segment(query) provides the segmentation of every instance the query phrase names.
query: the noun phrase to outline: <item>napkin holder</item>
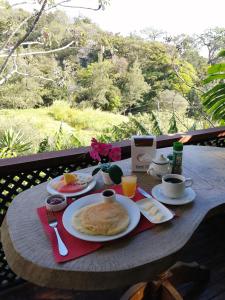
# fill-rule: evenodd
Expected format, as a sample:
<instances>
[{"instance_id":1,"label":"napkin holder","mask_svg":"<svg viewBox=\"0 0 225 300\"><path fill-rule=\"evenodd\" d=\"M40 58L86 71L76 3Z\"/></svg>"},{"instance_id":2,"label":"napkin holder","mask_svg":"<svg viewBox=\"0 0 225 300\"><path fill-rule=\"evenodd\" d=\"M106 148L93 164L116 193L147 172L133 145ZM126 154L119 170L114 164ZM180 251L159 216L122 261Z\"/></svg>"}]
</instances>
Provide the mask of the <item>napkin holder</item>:
<instances>
[{"instance_id":1,"label":"napkin holder","mask_svg":"<svg viewBox=\"0 0 225 300\"><path fill-rule=\"evenodd\" d=\"M145 172L147 171L152 160L155 157L156 153L156 137L152 135L147 135L149 136L132 136L131 139L131 149L132 167L132 171L141 172Z\"/></svg>"}]
</instances>

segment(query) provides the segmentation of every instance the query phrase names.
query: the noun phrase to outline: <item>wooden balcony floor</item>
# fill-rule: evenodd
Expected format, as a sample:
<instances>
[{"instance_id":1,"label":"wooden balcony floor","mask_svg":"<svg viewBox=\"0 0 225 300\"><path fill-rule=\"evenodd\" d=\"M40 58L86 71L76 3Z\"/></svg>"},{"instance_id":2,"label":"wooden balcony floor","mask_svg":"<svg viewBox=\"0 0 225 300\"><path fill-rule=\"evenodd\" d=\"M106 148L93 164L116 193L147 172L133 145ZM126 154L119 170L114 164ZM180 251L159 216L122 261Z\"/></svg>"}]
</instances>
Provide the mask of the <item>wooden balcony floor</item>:
<instances>
[{"instance_id":1,"label":"wooden balcony floor","mask_svg":"<svg viewBox=\"0 0 225 300\"><path fill-rule=\"evenodd\" d=\"M204 290L194 294L187 291L189 291L188 287L182 287L181 291L187 295L183 298L189 300L225 300L225 215L220 215L208 220L201 225L183 252L183 261L188 262L196 261L201 264L203 264L211 270L211 276L209 281L203 289ZM90 293L67 291L42 288L29 284L25 285L3 294L0 293L0 299L9 300L105 300L119 300L125 289L115 291L95 292L88 292Z\"/></svg>"}]
</instances>

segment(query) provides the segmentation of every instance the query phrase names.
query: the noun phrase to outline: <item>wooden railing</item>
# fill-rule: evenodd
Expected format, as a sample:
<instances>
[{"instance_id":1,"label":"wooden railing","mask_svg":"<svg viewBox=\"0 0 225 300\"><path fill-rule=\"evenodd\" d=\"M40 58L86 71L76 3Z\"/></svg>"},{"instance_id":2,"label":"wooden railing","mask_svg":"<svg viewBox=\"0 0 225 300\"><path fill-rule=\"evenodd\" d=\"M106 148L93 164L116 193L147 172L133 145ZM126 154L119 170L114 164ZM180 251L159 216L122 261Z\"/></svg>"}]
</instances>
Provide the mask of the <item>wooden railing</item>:
<instances>
[{"instance_id":1,"label":"wooden railing","mask_svg":"<svg viewBox=\"0 0 225 300\"><path fill-rule=\"evenodd\" d=\"M0 176L16 174L18 172L24 171L39 170L43 168L49 168L56 167L62 165L74 165L75 169L79 168L77 167L83 168L89 165L93 165L94 163L88 154L90 147L83 147L74 149L60 151L48 152L26 156L16 157L18 158L2 159L0 161ZM185 144L195 144L208 145L223 146L223 140L225 137L225 127L219 127L215 128L208 128L210 129L192 131L185 133L180 133L168 135L162 135L157 137L157 148L163 148L168 147L172 145L174 141L181 141ZM131 153L130 140L123 141L114 143L115 146L121 147L122 151L122 158L125 159L130 157Z\"/></svg>"},{"instance_id":2,"label":"wooden railing","mask_svg":"<svg viewBox=\"0 0 225 300\"><path fill-rule=\"evenodd\" d=\"M53 152L44 153L8 159L0 159L0 226L2 222L8 207L16 195L30 187L46 181L59 175L65 172L77 170L96 164L89 156L89 147ZM225 133L225 127L221 127L217 128L214 128L170 135L165 135L157 137L157 148L162 148L172 146L173 142L180 140L185 144L206 145L210 145L224 147ZM5 259L3 250L0 242L0 291L21 281L9 268ZM115 143L115 145L121 147L122 151L122 159L129 158L131 153L130 140Z\"/></svg>"}]
</instances>

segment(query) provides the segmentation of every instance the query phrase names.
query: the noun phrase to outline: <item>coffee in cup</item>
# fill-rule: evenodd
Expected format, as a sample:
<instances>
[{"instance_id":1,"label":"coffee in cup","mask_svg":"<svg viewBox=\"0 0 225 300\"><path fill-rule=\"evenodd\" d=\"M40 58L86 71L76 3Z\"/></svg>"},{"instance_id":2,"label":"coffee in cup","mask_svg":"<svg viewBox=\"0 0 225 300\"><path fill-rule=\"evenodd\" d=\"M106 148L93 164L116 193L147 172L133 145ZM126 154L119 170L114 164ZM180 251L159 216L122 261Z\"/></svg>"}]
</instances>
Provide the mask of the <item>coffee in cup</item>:
<instances>
[{"instance_id":1,"label":"coffee in cup","mask_svg":"<svg viewBox=\"0 0 225 300\"><path fill-rule=\"evenodd\" d=\"M184 176L177 174L167 174L162 177L162 191L164 195L170 198L177 198L181 197L184 193L185 192L185 188L189 187L193 184L193 180L190 178L185 178Z\"/></svg>"}]
</instances>

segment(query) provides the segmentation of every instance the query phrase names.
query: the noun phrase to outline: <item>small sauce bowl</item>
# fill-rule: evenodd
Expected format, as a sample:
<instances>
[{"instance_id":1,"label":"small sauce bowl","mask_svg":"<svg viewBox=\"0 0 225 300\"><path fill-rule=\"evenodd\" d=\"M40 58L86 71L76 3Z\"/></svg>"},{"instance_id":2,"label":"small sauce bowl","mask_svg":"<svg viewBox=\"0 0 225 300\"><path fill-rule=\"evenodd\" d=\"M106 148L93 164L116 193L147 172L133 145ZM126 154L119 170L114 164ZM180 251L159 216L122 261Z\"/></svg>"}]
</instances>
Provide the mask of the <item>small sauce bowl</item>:
<instances>
[{"instance_id":1,"label":"small sauce bowl","mask_svg":"<svg viewBox=\"0 0 225 300\"><path fill-rule=\"evenodd\" d=\"M59 194L55 194L55 195L48 196L45 201L45 203L47 210L54 211L59 211L63 209L67 206L67 200L64 196Z\"/></svg>"}]
</instances>

